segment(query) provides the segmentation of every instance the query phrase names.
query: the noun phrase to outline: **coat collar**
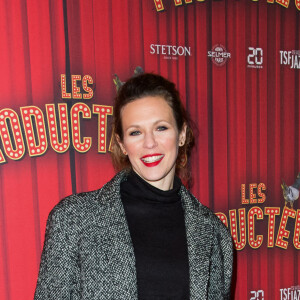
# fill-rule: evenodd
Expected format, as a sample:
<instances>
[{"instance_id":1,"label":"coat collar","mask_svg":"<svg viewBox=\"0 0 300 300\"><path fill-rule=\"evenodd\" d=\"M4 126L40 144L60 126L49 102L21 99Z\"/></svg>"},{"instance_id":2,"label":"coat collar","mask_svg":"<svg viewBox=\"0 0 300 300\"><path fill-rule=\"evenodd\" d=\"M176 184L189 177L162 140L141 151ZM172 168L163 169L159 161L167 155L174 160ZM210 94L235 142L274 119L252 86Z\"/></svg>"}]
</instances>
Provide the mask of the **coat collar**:
<instances>
[{"instance_id":1,"label":"coat collar","mask_svg":"<svg viewBox=\"0 0 300 300\"><path fill-rule=\"evenodd\" d=\"M182 185L180 194L184 211L186 230L188 250L190 273L190 299L207 299L208 280L210 257L212 242L211 236L213 235L212 228L209 218L209 212L208 208L204 206Z\"/></svg>"},{"instance_id":2,"label":"coat collar","mask_svg":"<svg viewBox=\"0 0 300 300\"><path fill-rule=\"evenodd\" d=\"M127 171L120 171L111 181L106 184L99 191L99 200L109 208L106 221L109 227L116 230L109 231L111 243L110 255L112 256L111 271L119 277L119 283L122 282L120 288L125 290L130 299L137 299L136 273L134 252L125 214L120 195L120 185L122 181L126 180L127 175ZM209 222L209 210L204 206L182 185L180 191L181 200L183 205L186 229L188 250L190 275L190 299L206 299L208 280L208 276L203 276L203 274L208 274L209 268L209 261L211 245L212 228ZM119 260L117 264L115 260L116 253Z\"/></svg>"}]
</instances>

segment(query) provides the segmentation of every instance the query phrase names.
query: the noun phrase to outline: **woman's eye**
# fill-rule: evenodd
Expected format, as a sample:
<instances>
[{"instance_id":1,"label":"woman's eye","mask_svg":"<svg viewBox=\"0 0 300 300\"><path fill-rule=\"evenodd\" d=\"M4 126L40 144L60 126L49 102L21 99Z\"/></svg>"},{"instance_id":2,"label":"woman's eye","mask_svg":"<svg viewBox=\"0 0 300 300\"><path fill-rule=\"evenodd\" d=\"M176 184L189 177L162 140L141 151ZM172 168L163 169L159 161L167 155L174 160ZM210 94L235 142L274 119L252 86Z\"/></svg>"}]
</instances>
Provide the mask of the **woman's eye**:
<instances>
[{"instance_id":1,"label":"woman's eye","mask_svg":"<svg viewBox=\"0 0 300 300\"><path fill-rule=\"evenodd\" d=\"M140 132L138 131L132 131L132 133L131 131L129 135L132 136L136 136L140 134Z\"/></svg>"},{"instance_id":2,"label":"woman's eye","mask_svg":"<svg viewBox=\"0 0 300 300\"><path fill-rule=\"evenodd\" d=\"M163 131L169 129L165 126L160 126L156 129L159 131Z\"/></svg>"}]
</instances>

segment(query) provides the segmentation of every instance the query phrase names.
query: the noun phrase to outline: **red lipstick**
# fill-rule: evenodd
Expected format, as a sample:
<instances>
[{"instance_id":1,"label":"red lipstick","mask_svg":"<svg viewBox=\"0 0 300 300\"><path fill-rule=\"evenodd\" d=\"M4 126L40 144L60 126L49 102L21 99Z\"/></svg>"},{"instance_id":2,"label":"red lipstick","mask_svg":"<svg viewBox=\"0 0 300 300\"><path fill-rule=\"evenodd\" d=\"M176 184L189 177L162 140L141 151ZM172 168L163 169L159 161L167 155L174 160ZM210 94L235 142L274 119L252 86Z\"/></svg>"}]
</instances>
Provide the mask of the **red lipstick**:
<instances>
[{"instance_id":1,"label":"red lipstick","mask_svg":"<svg viewBox=\"0 0 300 300\"><path fill-rule=\"evenodd\" d=\"M159 153L154 153L156 154L152 154L146 155L140 158L144 165L148 167L152 167L156 166L161 162L164 157L164 155Z\"/></svg>"}]
</instances>

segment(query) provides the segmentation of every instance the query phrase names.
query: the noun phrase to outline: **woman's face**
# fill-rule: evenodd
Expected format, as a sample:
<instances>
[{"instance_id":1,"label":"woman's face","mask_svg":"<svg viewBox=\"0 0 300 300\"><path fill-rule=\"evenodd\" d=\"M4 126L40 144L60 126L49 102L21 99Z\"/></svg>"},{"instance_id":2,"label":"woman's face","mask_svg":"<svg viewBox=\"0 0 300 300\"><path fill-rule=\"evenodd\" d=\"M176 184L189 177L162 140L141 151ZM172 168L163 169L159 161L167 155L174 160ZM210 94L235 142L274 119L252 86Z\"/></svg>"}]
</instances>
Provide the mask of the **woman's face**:
<instances>
[{"instance_id":1,"label":"woman's face","mask_svg":"<svg viewBox=\"0 0 300 300\"><path fill-rule=\"evenodd\" d=\"M159 96L148 96L133 101L124 106L121 111L121 115L123 134L123 142L118 139L122 150L128 156L133 169L139 176L154 186L163 190L172 189L175 172L175 167L179 144L183 145L186 137L186 126L183 126L183 130L179 133L177 127L175 119L171 108L165 100Z\"/></svg>"}]
</instances>

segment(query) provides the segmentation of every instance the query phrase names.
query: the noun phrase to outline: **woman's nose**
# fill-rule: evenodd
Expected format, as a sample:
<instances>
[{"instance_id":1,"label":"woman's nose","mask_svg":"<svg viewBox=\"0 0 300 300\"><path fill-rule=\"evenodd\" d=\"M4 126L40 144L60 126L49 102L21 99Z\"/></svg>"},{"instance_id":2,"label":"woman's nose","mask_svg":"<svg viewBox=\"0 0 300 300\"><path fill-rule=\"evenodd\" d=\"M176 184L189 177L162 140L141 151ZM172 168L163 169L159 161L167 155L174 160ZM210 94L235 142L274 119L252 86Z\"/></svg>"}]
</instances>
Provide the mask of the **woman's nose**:
<instances>
[{"instance_id":1,"label":"woman's nose","mask_svg":"<svg viewBox=\"0 0 300 300\"><path fill-rule=\"evenodd\" d=\"M153 133L147 133L146 135L145 133L144 143L144 147L147 148L151 149L157 146L157 143L155 137Z\"/></svg>"}]
</instances>

